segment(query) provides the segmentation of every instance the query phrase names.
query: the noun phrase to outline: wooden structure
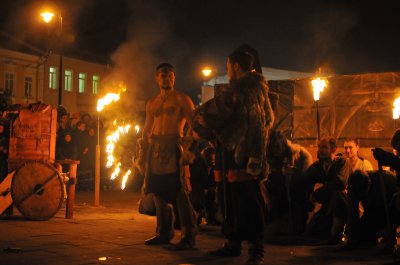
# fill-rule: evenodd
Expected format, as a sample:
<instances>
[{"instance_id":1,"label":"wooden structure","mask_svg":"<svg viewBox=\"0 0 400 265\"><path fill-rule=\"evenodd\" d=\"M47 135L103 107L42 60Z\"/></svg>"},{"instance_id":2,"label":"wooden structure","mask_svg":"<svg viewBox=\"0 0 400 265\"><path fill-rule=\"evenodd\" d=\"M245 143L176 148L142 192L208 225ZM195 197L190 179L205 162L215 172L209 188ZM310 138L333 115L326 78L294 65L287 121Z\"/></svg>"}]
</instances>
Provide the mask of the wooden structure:
<instances>
[{"instance_id":1,"label":"wooden structure","mask_svg":"<svg viewBox=\"0 0 400 265\"><path fill-rule=\"evenodd\" d=\"M329 86L322 92L318 103L319 107L321 137L332 136L340 141L339 146L347 138L360 138L362 147L388 147L392 133L397 127L396 123L392 118L393 101L400 95L400 72L389 72L385 73L372 73L349 75L337 75L325 77ZM292 80L270 81L268 83L271 91L279 95L279 104L276 116L275 126L293 141L307 147L315 145L317 136L316 104L313 98L313 91L311 82L314 77Z\"/></svg>"},{"instance_id":2,"label":"wooden structure","mask_svg":"<svg viewBox=\"0 0 400 265\"><path fill-rule=\"evenodd\" d=\"M19 111L6 113L11 121L9 145L8 170L8 176L0 185L0 214L13 203L24 216L33 220L46 220L54 216L62 205L63 201L68 197L67 204L66 218L73 218L73 205L75 190L77 164L79 164L79 161L55 161L56 130L57 122L57 110L48 105L37 103ZM70 164L70 170L69 175L62 173L60 164ZM64 189L67 183L68 189Z\"/></svg>"}]
</instances>

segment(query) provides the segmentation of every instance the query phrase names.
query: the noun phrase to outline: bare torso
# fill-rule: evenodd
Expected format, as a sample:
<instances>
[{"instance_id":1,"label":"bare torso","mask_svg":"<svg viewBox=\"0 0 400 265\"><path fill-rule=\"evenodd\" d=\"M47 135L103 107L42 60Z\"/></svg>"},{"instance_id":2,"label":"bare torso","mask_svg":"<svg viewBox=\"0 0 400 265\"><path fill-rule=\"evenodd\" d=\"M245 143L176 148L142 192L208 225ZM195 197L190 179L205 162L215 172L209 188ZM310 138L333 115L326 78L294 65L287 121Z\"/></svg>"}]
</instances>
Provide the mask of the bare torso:
<instances>
[{"instance_id":1,"label":"bare torso","mask_svg":"<svg viewBox=\"0 0 400 265\"><path fill-rule=\"evenodd\" d=\"M187 118L189 118L190 114L194 107L192 101L185 95L177 91L173 90L166 93L161 93L149 102L146 111L146 119L145 132L149 138L152 135L164 135L177 134L183 137L183 129Z\"/></svg>"}]
</instances>

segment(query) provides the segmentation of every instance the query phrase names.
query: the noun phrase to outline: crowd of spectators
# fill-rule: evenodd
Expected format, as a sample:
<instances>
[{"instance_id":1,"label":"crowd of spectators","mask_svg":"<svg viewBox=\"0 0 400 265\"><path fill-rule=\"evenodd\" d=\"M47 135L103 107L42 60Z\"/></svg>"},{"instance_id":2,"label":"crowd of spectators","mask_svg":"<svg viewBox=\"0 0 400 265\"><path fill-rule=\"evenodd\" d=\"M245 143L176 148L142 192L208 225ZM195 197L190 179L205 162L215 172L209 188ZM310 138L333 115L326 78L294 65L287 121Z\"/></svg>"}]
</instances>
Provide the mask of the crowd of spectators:
<instances>
[{"instance_id":1,"label":"crowd of spectators","mask_svg":"<svg viewBox=\"0 0 400 265\"><path fill-rule=\"evenodd\" d=\"M94 185L95 156L97 140L97 119L93 119L91 115L85 112L75 113L71 114L60 108L58 110L57 137L56 142L56 160L79 160L80 162L77 172L78 181L77 186L78 189L91 189ZM62 171L68 171L67 166ZM100 124L101 132L104 127Z\"/></svg>"}]
</instances>

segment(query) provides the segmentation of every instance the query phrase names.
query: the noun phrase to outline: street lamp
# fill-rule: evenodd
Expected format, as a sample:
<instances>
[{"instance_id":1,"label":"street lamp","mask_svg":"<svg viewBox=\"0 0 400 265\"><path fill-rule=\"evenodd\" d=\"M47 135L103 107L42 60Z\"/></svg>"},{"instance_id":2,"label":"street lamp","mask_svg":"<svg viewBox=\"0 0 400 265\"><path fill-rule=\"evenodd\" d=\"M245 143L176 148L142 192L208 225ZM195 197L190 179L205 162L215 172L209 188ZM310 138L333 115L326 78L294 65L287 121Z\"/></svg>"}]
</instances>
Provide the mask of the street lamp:
<instances>
[{"instance_id":1,"label":"street lamp","mask_svg":"<svg viewBox=\"0 0 400 265\"><path fill-rule=\"evenodd\" d=\"M212 69L208 67L206 67L202 69L202 73L204 76L205 77L209 77L212 73Z\"/></svg>"},{"instance_id":2,"label":"street lamp","mask_svg":"<svg viewBox=\"0 0 400 265\"><path fill-rule=\"evenodd\" d=\"M59 30L59 66L58 87L58 105L62 104L62 74L63 68L62 70L63 63L63 59L62 55L63 51L62 32L62 25L63 19L61 13L60 13L56 16L58 16ZM45 23L50 23L55 15L54 13L47 11L46 12L42 12L40 15Z\"/></svg>"},{"instance_id":3,"label":"street lamp","mask_svg":"<svg viewBox=\"0 0 400 265\"><path fill-rule=\"evenodd\" d=\"M318 102L320 98L320 92L322 92L327 85L327 81L318 77L318 78L312 80L313 91L313 95L316 106L316 112L317 126L317 130L318 142L320 139L320 124L319 109Z\"/></svg>"}]
</instances>

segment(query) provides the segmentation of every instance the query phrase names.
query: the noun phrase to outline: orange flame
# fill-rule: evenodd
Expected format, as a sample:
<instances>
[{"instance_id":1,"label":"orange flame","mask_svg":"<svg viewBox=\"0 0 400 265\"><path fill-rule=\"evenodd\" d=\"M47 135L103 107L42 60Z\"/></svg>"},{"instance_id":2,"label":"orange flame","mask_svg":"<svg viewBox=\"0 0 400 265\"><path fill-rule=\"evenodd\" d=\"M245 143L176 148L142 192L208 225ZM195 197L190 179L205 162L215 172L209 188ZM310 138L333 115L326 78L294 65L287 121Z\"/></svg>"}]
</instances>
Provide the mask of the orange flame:
<instances>
[{"instance_id":1,"label":"orange flame","mask_svg":"<svg viewBox=\"0 0 400 265\"><path fill-rule=\"evenodd\" d=\"M100 112L104 109L104 107L112 103L112 102L116 102L120 99L120 95L121 93L126 91L126 88L122 83L118 86L120 87L118 91L118 93L108 93L102 98L98 100L97 107L97 111Z\"/></svg>"},{"instance_id":2,"label":"orange flame","mask_svg":"<svg viewBox=\"0 0 400 265\"><path fill-rule=\"evenodd\" d=\"M126 183L130 174L131 174L131 170L128 170L123 177L122 183L121 185L121 189L124 190L126 186Z\"/></svg>"},{"instance_id":3,"label":"orange flame","mask_svg":"<svg viewBox=\"0 0 400 265\"><path fill-rule=\"evenodd\" d=\"M399 97L395 99L393 103L394 108L393 109L393 119L399 119L400 117L400 97Z\"/></svg>"},{"instance_id":4,"label":"orange flame","mask_svg":"<svg viewBox=\"0 0 400 265\"><path fill-rule=\"evenodd\" d=\"M312 80L313 92L314 92L313 95L315 101L319 100L320 98L320 93L325 89L323 88L327 87L327 80L322 79L318 77L318 78Z\"/></svg>"}]
</instances>

